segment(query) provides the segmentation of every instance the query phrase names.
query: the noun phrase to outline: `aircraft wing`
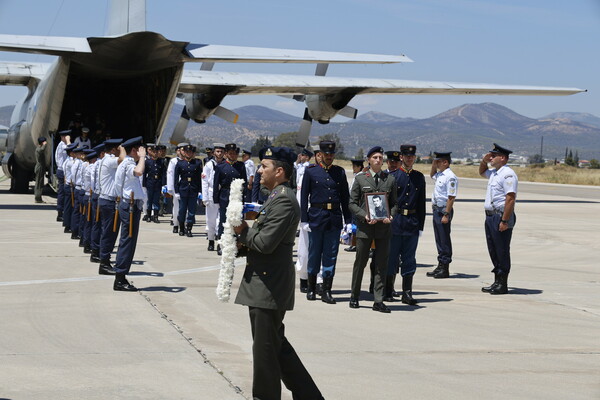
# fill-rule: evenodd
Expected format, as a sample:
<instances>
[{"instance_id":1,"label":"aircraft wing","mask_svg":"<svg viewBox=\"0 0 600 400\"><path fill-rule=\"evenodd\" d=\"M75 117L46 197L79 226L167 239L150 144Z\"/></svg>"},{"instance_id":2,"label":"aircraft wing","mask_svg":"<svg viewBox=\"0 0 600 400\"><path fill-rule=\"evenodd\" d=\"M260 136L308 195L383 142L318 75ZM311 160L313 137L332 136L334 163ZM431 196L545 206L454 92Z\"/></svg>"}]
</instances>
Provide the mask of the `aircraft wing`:
<instances>
[{"instance_id":1,"label":"aircraft wing","mask_svg":"<svg viewBox=\"0 0 600 400\"><path fill-rule=\"evenodd\" d=\"M314 76L280 75L272 74L249 74L230 72L198 71L184 70L178 92L187 93L199 93L224 92L229 95L256 94L284 94L288 95L307 94L332 94L341 92L351 94L425 94L480 95L569 95L587 91L578 88L488 84L482 83L468 83L402 80Z\"/></svg>"},{"instance_id":2,"label":"aircraft wing","mask_svg":"<svg viewBox=\"0 0 600 400\"><path fill-rule=\"evenodd\" d=\"M47 71L51 64L45 63L6 62L0 62L0 85L8 85L25 86L29 84L32 79L40 81L45 76Z\"/></svg>"},{"instance_id":3,"label":"aircraft wing","mask_svg":"<svg viewBox=\"0 0 600 400\"><path fill-rule=\"evenodd\" d=\"M14 35L0 34L0 51L5 51L25 53L31 53L60 56L69 53L77 52L84 53L91 53L91 49L86 38L68 37L40 36Z\"/></svg>"},{"instance_id":4,"label":"aircraft wing","mask_svg":"<svg viewBox=\"0 0 600 400\"><path fill-rule=\"evenodd\" d=\"M403 55L388 55L353 53L316 51L304 50L280 49L218 45L190 44L185 48L191 57L185 61L196 62L263 63L332 63L352 64L354 63L363 64L384 64L391 63L412 62L411 59Z\"/></svg>"}]
</instances>

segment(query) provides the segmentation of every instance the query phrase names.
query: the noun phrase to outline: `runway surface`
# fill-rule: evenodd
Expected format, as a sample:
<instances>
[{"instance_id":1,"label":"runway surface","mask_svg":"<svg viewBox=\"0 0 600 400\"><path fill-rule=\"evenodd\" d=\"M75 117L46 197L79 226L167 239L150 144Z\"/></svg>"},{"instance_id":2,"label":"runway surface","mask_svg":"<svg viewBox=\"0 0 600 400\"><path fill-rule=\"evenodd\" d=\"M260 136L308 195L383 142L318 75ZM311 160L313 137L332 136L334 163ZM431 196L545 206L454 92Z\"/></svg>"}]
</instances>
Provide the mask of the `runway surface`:
<instances>
[{"instance_id":1,"label":"runway surface","mask_svg":"<svg viewBox=\"0 0 600 400\"><path fill-rule=\"evenodd\" d=\"M600 188L520 183L516 209L517 220L512 243L513 269L509 279L510 295L492 296L479 291L493 279L483 231L485 180L461 179L453 224L454 259L449 279L437 280L424 276L437 262L430 215L418 248L414 293L420 304L414 308L397 302L389 303L392 314L373 313L365 279L360 310L347 307L354 254L340 250L333 292L339 304L308 301L297 289L295 310L286 314L286 334L327 399L372 399L395 398L430 399L600 399L600 284L598 262L600 251ZM252 369L250 328L247 308L231 303L219 303L215 296L219 259L215 252L207 252L203 216L195 226L193 238L174 236L165 216L159 224L142 222L131 281L142 290L138 293L112 292L112 278L97 275L97 268L56 221L52 197L44 197L48 204L33 204L33 195L8 194L8 181L0 182L0 253L2 258L0 284L0 399L251 399ZM234 298L245 262L240 258L232 292ZM282 399L292 399L285 388Z\"/></svg>"}]
</instances>

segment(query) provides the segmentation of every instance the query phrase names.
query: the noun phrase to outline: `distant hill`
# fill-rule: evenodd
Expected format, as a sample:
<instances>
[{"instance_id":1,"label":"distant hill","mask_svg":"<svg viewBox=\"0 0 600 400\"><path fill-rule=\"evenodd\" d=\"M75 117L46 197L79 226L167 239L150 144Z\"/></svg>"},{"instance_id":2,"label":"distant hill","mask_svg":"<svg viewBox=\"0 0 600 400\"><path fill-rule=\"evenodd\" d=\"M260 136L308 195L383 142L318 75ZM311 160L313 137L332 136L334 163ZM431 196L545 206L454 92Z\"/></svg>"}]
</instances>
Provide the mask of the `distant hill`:
<instances>
[{"instance_id":1,"label":"distant hill","mask_svg":"<svg viewBox=\"0 0 600 400\"><path fill-rule=\"evenodd\" d=\"M399 149L400 144L409 143L417 145L419 155L427 155L430 151L443 150L452 151L455 157L480 157L495 141L511 149L517 154L527 156L539 153L542 135L544 139L544 156L550 158L564 156L566 146L577 151L582 159L600 159L600 118L590 114L580 113L554 113L539 119L530 118L494 103L477 104L465 104L426 119L402 118L378 112L367 112L352 121L322 125L314 121L310 141L316 141L318 137L327 133L338 133L345 147L345 154L352 157L361 148L366 151L372 146L380 145L387 149ZM266 135L272 138L284 132L297 131L301 121L301 115L291 115L261 106L246 106L233 110L241 116L235 125L215 117L209 118L205 124L190 123L185 137L197 145L209 145L215 142L235 142L244 147L251 147L258 137ZM181 114L183 105L175 104L166 126L163 141L167 140ZM13 106L0 107L0 124L8 125Z\"/></svg>"},{"instance_id":2,"label":"distant hill","mask_svg":"<svg viewBox=\"0 0 600 400\"><path fill-rule=\"evenodd\" d=\"M588 113L564 112L556 112L542 118L543 119L568 119L574 121L583 123L600 128L600 118Z\"/></svg>"}]
</instances>

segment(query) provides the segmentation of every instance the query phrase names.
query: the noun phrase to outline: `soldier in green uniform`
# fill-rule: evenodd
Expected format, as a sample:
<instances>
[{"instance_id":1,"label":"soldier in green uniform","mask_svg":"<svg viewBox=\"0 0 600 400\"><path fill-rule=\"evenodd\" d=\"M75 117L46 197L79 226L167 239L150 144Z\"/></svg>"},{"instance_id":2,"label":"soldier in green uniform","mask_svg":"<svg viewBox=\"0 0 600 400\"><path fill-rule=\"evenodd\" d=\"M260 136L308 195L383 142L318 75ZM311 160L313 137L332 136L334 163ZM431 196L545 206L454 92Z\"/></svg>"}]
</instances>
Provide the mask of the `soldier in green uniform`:
<instances>
[{"instance_id":1,"label":"soldier in green uniform","mask_svg":"<svg viewBox=\"0 0 600 400\"><path fill-rule=\"evenodd\" d=\"M383 302L386 275L387 270L389 247L389 240L391 233L391 222L397 210L397 190L396 179L388 173L382 170L383 158L383 147L377 146L369 150L367 154L369 169L356 175L351 189L349 207L355 217L357 227L356 238L356 256L353 268L351 291L350 308L359 308L359 299L364 269L368 261L372 242L375 241L376 250L374 254L375 275L374 280L374 299L373 310L389 314L389 309ZM388 208L388 216L382 215L378 216L366 206L366 196L370 193L386 193L382 195L371 195L380 199L387 194ZM374 199L373 204L378 204Z\"/></svg>"},{"instance_id":2,"label":"soldier in green uniform","mask_svg":"<svg viewBox=\"0 0 600 400\"><path fill-rule=\"evenodd\" d=\"M281 380L292 393L294 399L323 399L322 395L290 343L285 337L283 319L287 310L292 310L294 303L295 271L292 254L295 240L295 233L300 217L300 209L294 193L287 183L291 176L296 155L291 149L283 147L267 147L260 151L261 165L261 184L271 191L251 229L245 222L234 229L240 243L248 248L247 264L235 303L248 306L253 340L253 399L281 399Z\"/></svg>"}]
</instances>

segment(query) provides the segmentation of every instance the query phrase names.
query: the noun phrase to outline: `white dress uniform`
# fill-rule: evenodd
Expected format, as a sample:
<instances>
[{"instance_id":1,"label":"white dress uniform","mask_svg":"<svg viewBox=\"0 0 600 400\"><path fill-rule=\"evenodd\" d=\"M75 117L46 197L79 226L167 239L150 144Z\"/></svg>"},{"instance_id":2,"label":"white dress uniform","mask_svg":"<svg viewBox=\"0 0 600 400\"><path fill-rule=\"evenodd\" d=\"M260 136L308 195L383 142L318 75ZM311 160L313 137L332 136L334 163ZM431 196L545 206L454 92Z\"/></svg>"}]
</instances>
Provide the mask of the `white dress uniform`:
<instances>
[{"instance_id":1,"label":"white dress uniform","mask_svg":"<svg viewBox=\"0 0 600 400\"><path fill-rule=\"evenodd\" d=\"M204 166L202 174L202 190L203 202L206 208L206 229L208 237L208 240L215 240L219 221L219 204L215 204L213 200L213 188L215 169L217 164L215 160L211 159Z\"/></svg>"},{"instance_id":2,"label":"white dress uniform","mask_svg":"<svg viewBox=\"0 0 600 400\"><path fill-rule=\"evenodd\" d=\"M517 175L511 168L505 165L496 170L486 170L485 175L489 178L484 205L484 210L498 213L502 213L504 209L506 195L509 193L517 193L518 181ZM511 221L509 221L509 227L512 227Z\"/></svg>"},{"instance_id":3,"label":"white dress uniform","mask_svg":"<svg viewBox=\"0 0 600 400\"><path fill-rule=\"evenodd\" d=\"M296 269L298 273L299 279L306 280L308 276L307 272L308 258L308 247L309 245L308 230L299 229L299 236L297 254ZM310 164L308 161L303 163L295 164L296 172L296 180L297 186L296 197L299 204L300 204L301 190L303 177L305 170ZM322 283L322 265L321 269L317 275L317 283Z\"/></svg>"},{"instance_id":4,"label":"white dress uniform","mask_svg":"<svg viewBox=\"0 0 600 400\"><path fill-rule=\"evenodd\" d=\"M57 170L60 170L64 172L63 168L63 164L68 157L66 153L65 148L67 145L62 141L60 141L55 151L55 162L57 166Z\"/></svg>"},{"instance_id":5,"label":"white dress uniform","mask_svg":"<svg viewBox=\"0 0 600 400\"><path fill-rule=\"evenodd\" d=\"M115 180L115 176L118 165L118 159L115 155L111 154L106 154L102 160L99 166L99 176L100 198L113 201L116 199L116 195L114 192Z\"/></svg>"},{"instance_id":6,"label":"white dress uniform","mask_svg":"<svg viewBox=\"0 0 600 400\"><path fill-rule=\"evenodd\" d=\"M178 225L177 217L179 210L179 203L178 198L177 200L175 196L174 185L174 181L175 167L180 158L174 157L170 159L167 169L167 190L169 194L173 197L172 218L171 220L174 225Z\"/></svg>"},{"instance_id":7,"label":"white dress uniform","mask_svg":"<svg viewBox=\"0 0 600 400\"><path fill-rule=\"evenodd\" d=\"M448 200L448 196L452 196L456 197L458 189L458 178L450 168L448 168L443 171L436 172L432 178L435 180L435 184L432 196L432 206L436 207L440 209L445 208L446 204Z\"/></svg>"}]
</instances>

